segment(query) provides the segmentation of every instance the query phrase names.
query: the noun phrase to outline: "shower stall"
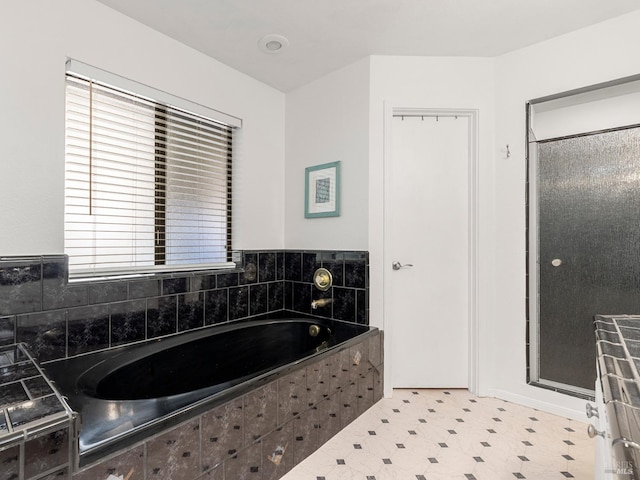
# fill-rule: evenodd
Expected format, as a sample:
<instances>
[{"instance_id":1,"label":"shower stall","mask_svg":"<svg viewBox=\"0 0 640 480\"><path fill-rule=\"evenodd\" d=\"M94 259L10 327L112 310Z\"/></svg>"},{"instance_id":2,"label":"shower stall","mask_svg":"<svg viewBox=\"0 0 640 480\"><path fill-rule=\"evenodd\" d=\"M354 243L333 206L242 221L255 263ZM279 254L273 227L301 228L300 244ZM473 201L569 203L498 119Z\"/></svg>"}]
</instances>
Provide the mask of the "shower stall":
<instances>
[{"instance_id":1,"label":"shower stall","mask_svg":"<svg viewBox=\"0 0 640 480\"><path fill-rule=\"evenodd\" d=\"M597 314L640 314L640 76L618 81L531 101L527 104L528 134L528 189L527 203L528 223L527 264L529 337L528 348L529 382L579 396L592 397L594 388L596 355L593 322Z\"/></svg>"}]
</instances>

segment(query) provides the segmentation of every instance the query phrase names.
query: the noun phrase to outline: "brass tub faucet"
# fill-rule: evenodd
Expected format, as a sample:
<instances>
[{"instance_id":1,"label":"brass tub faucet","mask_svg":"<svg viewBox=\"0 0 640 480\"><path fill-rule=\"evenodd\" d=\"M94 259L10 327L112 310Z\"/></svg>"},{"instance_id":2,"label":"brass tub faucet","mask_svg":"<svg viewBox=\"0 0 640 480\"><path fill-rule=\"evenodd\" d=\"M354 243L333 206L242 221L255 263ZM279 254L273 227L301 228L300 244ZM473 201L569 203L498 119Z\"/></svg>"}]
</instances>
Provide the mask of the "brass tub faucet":
<instances>
[{"instance_id":1,"label":"brass tub faucet","mask_svg":"<svg viewBox=\"0 0 640 480\"><path fill-rule=\"evenodd\" d=\"M332 303L333 299L329 298L320 298L322 299L313 300L311 304L312 309L317 309L317 308L326 306Z\"/></svg>"}]
</instances>

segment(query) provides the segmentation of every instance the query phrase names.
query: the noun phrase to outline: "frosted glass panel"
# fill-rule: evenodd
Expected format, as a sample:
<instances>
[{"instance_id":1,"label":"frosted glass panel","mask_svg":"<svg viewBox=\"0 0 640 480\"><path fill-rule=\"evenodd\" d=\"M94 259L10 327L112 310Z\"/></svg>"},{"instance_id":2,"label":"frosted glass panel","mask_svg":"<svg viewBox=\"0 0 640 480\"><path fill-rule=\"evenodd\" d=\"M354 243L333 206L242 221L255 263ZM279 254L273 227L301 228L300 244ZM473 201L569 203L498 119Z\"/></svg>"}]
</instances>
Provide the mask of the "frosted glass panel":
<instances>
[{"instance_id":1,"label":"frosted glass panel","mask_svg":"<svg viewBox=\"0 0 640 480\"><path fill-rule=\"evenodd\" d=\"M635 128L542 143L538 144L539 336L539 375L541 379L592 390L595 378L595 344L593 330L593 317L597 314L640 314L640 129Z\"/></svg>"}]
</instances>

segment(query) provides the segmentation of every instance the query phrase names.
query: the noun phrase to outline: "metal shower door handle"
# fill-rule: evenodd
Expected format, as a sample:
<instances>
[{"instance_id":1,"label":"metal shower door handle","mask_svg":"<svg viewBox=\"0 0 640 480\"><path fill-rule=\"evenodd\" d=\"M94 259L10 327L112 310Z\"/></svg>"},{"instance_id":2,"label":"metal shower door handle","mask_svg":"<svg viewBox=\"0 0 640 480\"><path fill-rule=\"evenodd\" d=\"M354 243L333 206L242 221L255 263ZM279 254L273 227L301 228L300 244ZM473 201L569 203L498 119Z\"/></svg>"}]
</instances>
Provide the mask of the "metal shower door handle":
<instances>
[{"instance_id":1,"label":"metal shower door handle","mask_svg":"<svg viewBox=\"0 0 640 480\"><path fill-rule=\"evenodd\" d=\"M399 262L400 261L394 261L392 264L393 271L394 270L399 270L403 268L412 267L414 266L411 264L406 264L404 265Z\"/></svg>"}]
</instances>

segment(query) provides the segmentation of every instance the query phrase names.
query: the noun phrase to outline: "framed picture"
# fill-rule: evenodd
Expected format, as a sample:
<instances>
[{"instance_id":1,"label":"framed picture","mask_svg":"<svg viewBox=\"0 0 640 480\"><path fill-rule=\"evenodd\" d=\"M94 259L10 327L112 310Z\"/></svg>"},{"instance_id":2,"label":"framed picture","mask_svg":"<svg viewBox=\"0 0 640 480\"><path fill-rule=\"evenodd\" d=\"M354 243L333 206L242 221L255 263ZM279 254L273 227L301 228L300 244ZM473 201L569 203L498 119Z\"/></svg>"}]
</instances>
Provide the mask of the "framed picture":
<instances>
[{"instance_id":1,"label":"framed picture","mask_svg":"<svg viewBox=\"0 0 640 480\"><path fill-rule=\"evenodd\" d=\"M340 215L340 161L305 168L305 218L330 217Z\"/></svg>"}]
</instances>

